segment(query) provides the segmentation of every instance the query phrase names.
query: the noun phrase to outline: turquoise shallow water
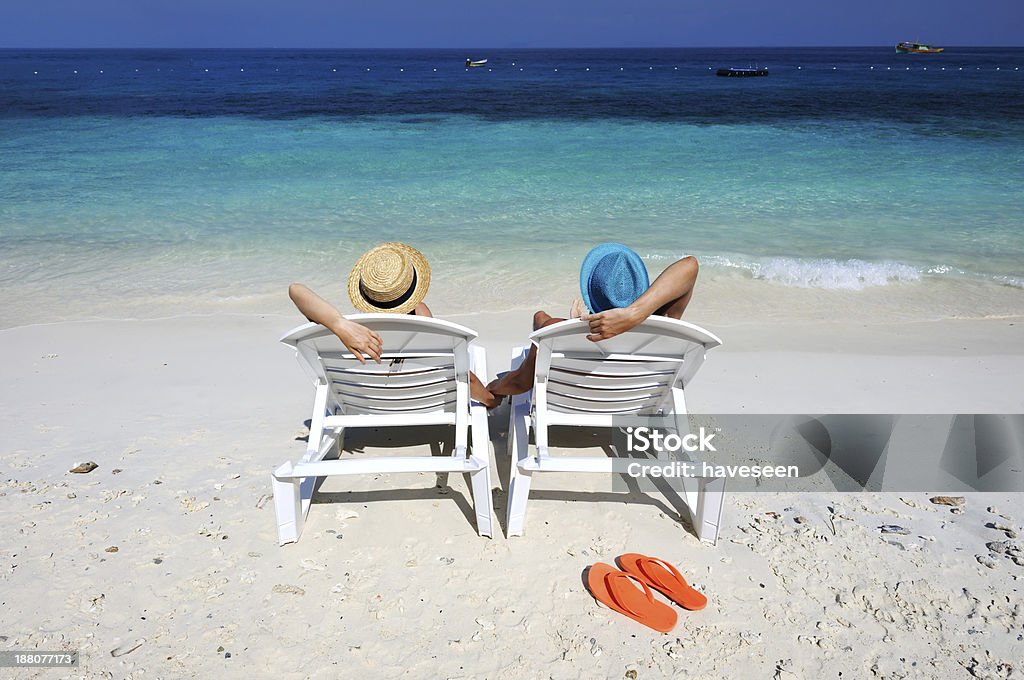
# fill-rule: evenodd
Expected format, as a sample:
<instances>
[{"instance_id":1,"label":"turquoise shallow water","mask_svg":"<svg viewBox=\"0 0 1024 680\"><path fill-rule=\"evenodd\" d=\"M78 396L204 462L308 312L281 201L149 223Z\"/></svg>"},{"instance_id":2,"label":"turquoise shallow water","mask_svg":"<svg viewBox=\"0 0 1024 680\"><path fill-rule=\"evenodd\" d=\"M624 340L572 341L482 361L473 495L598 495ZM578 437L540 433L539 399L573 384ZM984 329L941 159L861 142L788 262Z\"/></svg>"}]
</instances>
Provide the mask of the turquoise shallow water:
<instances>
[{"instance_id":1,"label":"turquoise shallow water","mask_svg":"<svg viewBox=\"0 0 1024 680\"><path fill-rule=\"evenodd\" d=\"M892 116L813 116L720 121L608 115L493 117L447 111L353 116L125 115L8 115L0 133L0 289L0 326L61 319L198 311L280 309L284 288L291 280L309 280L340 302L339 282L360 252L381 240L405 240L426 252L434 267L435 294L450 312L531 306L571 296L577 265L590 245L610 239L627 243L647 258L654 274L674 257L695 253L702 262L702 281L721 283L719 291L745 296L808 289L842 293L889 287L892 296L909 295L924 317L971 314L955 297L956 286L971 285L975 301L988 289L999 302L979 314L1024 313L1024 122L1020 119L914 123Z\"/></svg>"}]
</instances>

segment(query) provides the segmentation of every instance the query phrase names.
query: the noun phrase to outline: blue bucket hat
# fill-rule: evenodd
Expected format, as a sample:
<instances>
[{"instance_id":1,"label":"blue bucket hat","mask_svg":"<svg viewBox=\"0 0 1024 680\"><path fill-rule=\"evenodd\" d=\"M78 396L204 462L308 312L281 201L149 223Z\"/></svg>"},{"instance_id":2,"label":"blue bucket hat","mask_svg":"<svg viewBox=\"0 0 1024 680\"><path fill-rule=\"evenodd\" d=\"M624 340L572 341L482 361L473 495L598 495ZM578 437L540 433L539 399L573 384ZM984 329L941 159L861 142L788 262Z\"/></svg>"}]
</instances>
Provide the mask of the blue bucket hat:
<instances>
[{"instance_id":1,"label":"blue bucket hat","mask_svg":"<svg viewBox=\"0 0 1024 680\"><path fill-rule=\"evenodd\" d=\"M616 243L604 243L593 248L586 256L581 267L580 278L581 293L585 304L592 313L598 313L615 308L628 307L651 285L646 267L638 254L624 245Z\"/></svg>"}]
</instances>

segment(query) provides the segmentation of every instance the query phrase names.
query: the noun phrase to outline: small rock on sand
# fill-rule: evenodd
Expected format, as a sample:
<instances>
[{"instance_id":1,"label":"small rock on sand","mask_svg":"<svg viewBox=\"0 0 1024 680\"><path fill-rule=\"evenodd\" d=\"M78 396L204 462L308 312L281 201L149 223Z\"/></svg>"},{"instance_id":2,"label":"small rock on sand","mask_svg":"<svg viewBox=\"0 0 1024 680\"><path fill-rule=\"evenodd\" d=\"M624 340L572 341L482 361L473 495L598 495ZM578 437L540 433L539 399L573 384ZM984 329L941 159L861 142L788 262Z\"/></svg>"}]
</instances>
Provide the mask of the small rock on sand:
<instances>
[{"instance_id":1,"label":"small rock on sand","mask_svg":"<svg viewBox=\"0 0 1024 680\"><path fill-rule=\"evenodd\" d=\"M118 546L110 546L105 549L105 552L110 553L117 553L119 550Z\"/></svg>"},{"instance_id":2,"label":"small rock on sand","mask_svg":"<svg viewBox=\"0 0 1024 680\"><path fill-rule=\"evenodd\" d=\"M95 462L90 461L86 462L79 463L68 471L71 473L80 474L85 474L95 470L98 466Z\"/></svg>"},{"instance_id":3,"label":"small rock on sand","mask_svg":"<svg viewBox=\"0 0 1024 680\"><path fill-rule=\"evenodd\" d=\"M301 595L305 595L305 590L295 585L289 585L277 584L272 589L274 593L284 594Z\"/></svg>"},{"instance_id":4,"label":"small rock on sand","mask_svg":"<svg viewBox=\"0 0 1024 680\"><path fill-rule=\"evenodd\" d=\"M966 502L965 497L959 496L936 496L929 499L932 504L956 507L962 507Z\"/></svg>"},{"instance_id":5,"label":"small rock on sand","mask_svg":"<svg viewBox=\"0 0 1024 680\"><path fill-rule=\"evenodd\" d=\"M886 534L909 535L910 531L907 529L898 525L883 525L879 527L880 533Z\"/></svg>"},{"instance_id":6,"label":"small rock on sand","mask_svg":"<svg viewBox=\"0 0 1024 680\"><path fill-rule=\"evenodd\" d=\"M991 557L987 555L976 555L976 559L978 563L990 569L995 569L997 566L997 562Z\"/></svg>"}]
</instances>

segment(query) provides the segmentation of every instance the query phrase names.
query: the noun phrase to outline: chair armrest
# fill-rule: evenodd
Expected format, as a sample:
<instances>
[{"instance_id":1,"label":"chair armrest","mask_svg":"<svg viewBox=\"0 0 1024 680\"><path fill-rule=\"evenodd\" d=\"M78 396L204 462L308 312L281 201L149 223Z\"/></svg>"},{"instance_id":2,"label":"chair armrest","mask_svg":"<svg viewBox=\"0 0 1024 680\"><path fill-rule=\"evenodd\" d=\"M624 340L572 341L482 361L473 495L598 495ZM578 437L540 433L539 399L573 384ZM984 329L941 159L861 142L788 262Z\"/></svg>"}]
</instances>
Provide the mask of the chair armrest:
<instances>
[{"instance_id":1,"label":"chair armrest","mask_svg":"<svg viewBox=\"0 0 1024 680\"><path fill-rule=\"evenodd\" d=\"M470 362L470 369L485 386L489 382L489 377L487 373L486 356L485 348L474 343L469 346ZM471 406L483 406L478 402L471 399Z\"/></svg>"}]
</instances>

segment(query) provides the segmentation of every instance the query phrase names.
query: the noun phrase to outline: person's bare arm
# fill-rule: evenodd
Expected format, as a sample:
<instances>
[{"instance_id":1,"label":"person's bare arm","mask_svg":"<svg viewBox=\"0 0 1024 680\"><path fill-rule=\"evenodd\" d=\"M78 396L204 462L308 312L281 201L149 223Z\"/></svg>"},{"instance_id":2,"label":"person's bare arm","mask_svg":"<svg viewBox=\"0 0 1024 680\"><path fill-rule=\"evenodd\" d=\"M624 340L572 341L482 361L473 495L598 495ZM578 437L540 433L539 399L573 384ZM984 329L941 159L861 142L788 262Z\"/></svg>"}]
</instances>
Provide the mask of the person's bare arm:
<instances>
[{"instance_id":1,"label":"person's bare arm","mask_svg":"<svg viewBox=\"0 0 1024 680\"><path fill-rule=\"evenodd\" d=\"M301 313L310 321L321 324L333 332L361 363L365 363L364 354L378 363L383 350L382 341L378 334L360 324L344 318L338 310L303 284L294 283L289 286L289 297Z\"/></svg>"},{"instance_id":2,"label":"person's bare arm","mask_svg":"<svg viewBox=\"0 0 1024 680\"><path fill-rule=\"evenodd\" d=\"M655 313L677 319L681 317L691 298L698 272L698 263L695 257L689 256L670 265L635 302L628 307L608 310L600 313L582 315L582 320L589 322L591 334L587 336L589 340L595 341L607 339L631 329Z\"/></svg>"}]
</instances>

